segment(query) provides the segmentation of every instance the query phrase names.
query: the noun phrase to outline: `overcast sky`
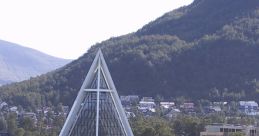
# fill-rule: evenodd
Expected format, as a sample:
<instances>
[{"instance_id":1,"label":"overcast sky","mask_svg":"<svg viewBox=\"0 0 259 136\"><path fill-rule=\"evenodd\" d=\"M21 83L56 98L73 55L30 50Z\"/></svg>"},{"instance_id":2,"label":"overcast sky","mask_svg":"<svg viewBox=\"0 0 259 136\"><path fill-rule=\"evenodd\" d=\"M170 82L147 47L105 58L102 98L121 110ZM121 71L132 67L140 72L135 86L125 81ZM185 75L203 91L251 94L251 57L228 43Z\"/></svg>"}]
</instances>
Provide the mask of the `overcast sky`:
<instances>
[{"instance_id":1,"label":"overcast sky","mask_svg":"<svg viewBox=\"0 0 259 136\"><path fill-rule=\"evenodd\" d=\"M98 42L100 42L109 38L122 35L136 31L144 25L169 11L181 6L190 4L193 0L0 0L0 39L36 49L53 56L64 58L75 59L82 55L92 45Z\"/></svg>"}]
</instances>

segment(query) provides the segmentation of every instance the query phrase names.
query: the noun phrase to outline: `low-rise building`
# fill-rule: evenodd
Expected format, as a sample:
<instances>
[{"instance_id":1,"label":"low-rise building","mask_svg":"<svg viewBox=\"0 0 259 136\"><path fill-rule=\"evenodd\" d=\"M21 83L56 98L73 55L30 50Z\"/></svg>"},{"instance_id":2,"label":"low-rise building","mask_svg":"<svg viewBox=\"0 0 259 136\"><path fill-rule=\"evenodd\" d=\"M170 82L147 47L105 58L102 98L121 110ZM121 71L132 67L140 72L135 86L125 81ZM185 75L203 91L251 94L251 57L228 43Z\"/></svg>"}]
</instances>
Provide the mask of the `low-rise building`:
<instances>
[{"instance_id":1,"label":"low-rise building","mask_svg":"<svg viewBox=\"0 0 259 136\"><path fill-rule=\"evenodd\" d=\"M216 102L211 103L215 106L224 106L228 104L228 102L223 101L220 101Z\"/></svg>"},{"instance_id":2,"label":"low-rise building","mask_svg":"<svg viewBox=\"0 0 259 136\"><path fill-rule=\"evenodd\" d=\"M21 117L24 118L30 118L34 123L35 126L37 124L37 120L36 113L32 112L25 112L21 114Z\"/></svg>"},{"instance_id":3,"label":"low-rise building","mask_svg":"<svg viewBox=\"0 0 259 136\"><path fill-rule=\"evenodd\" d=\"M140 100L142 101L149 102L155 102L155 100L151 97L144 97Z\"/></svg>"},{"instance_id":4,"label":"low-rise building","mask_svg":"<svg viewBox=\"0 0 259 136\"><path fill-rule=\"evenodd\" d=\"M67 116L69 113L69 106L62 106L62 110L64 115Z\"/></svg>"},{"instance_id":5,"label":"low-rise building","mask_svg":"<svg viewBox=\"0 0 259 136\"><path fill-rule=\"evenodd\" d=\"M130 106L135 104L136 105L139 101L139 96L137 95L129 95L125 96L120 96L120 99L123 106Z\"/></svg>"},{"instance_id":6,"label":"low-rise building","mask_svg":"<svg viewBox=\"0 0 259 136\"><path fill-rule=\"evenodd\" d=\"M205 131L200 133L200 136L231 136L231 134L239 132L239 133L243 133L246 136L258 136L257 131L257 127L253 126L238 125L224 124L214 124L212 125L208 125L204 128L206 129Z\"/></svg>"},{"instance_id":7,"label":"low-rise building","mask_svg":"<svg viewBox=\"0 0 259 136\"><path fill-rule=\"evenodd\" d=\"M190 102L186 102L181 105L180 104L181 111L184 111L182 112L190 115L195 115L196 114L194 108L194 103Z\"/></svg>"},{"instance_id":8,"label":"low-rise building","mask_svg":"<svg viewBox=\"0 0 259 136\"><path fill-rule=\"evenodd\" d=\"M133 118L137 116L132 112L127 112L126 110L125 114L126 112L126 117L129 118Z\"/></svg>"},{"instance_id":9,"label":"low-rise building","mask_svg":"<svg viewBox=\"0 0 259 136\"><path fill-rule=\"evenodd\" d=\"M220 106L209 106L204 108L205 113L217 113L222 111L222 110Z\"/></svg>"},{"instance_id":10,"label":"low-rise building","mask_svg":"<svg viewBox=\"0 0 259 136\"><path fill-rule=\"evenodd\" d=\"M186 109L194 109L194 103L190 102L185 102L185 104L184 102L182 106L181 104L181 108Z\"/></svg>"},{"instance_id":11,"label":"low-rise building","mask_svg":"<svg viewBox=\"0 0 259 136\"><path fill-rule=\"evenodd\" d=\"M170 118L174 118L178 116L181 112L180 110L176 108L172 108L169 112L165 114L165 117Z\"/></svg>"},{"instance_id":12,"label":"low-rise building","mask_svg":"<svg viewBox=\"0 0 259 136\"><path fill-rule=\"evenodd\" d=\"M224 136L223 132L202 132L201 131L200 136Z\"/></svg>"},{"instance_id":13,"label":"low-rise building","mask_svg":"<svg viewBox=\"0 0 259 136\"><path fill-rule=\"evenodd\" d=\"M18 107L16 106L11 107L9 110L11 111L9 112L13 112L17 114L18 114Z\"/></svg>"},{"instance_id":14,"label":"low-rise building","mask_svg":"<svg viewBox=\"0 0 259 136\"><path fill-rule=\"evenodd\" d=\"M156 105L153 98L151 97L143 97L139 103L138 110L140 111L146 115L151 115L151 114L156 112L155 108L156 106Z\"/></svg>"},{"instance_id":15,"label":"low-rise building","mask_svg":"<svg viewBox=\"0 0 259 136\"><path fill-rule=\"evenodd\" d=\"M138 109L142 111L144 111L148 110L154 112L155 112L155 110L156 104L153 102L140 101L139 104Z\"/></svg>"},{"instance_id":16,"label":"low-rise building","mask_svg":"<svg viewBox=\"0 0 259 136\"><path fill-rule=\"evenodd\" d=\"M1 102L0 105L0 109L2 109L7 106L9 105L5 102Z\"/></svg>"},{"instance_id":17,"label":"low-rise building","mask_svg":"<svg viewBox=\"0 0 259 136\"><path fill-rule=\"evenodd\" d=\"M254 101L240 101L239 104L239 110L240 112L245 114L248 115L259 115L258 107L258 103Z\"/></svg>"},{"instance_id":18,"label":"low-rise building","mask_svg":"<svg viewBox=\"0 0 259 136\"><path fill-rule=\"evenodd\" d=\"M176 105L175 104L174 102L160 102L161 109L162 108L167 109L172 107Z\"/></svg>"}]
</instances>

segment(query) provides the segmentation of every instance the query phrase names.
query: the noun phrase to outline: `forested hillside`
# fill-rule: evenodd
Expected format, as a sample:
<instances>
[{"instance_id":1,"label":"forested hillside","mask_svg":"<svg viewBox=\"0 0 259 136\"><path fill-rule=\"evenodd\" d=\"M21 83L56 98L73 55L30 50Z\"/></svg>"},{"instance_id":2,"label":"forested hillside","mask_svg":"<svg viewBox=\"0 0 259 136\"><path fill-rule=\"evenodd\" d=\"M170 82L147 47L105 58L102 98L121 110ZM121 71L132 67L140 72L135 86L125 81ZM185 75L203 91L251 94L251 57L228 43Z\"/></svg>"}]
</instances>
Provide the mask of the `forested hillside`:
<instances>
[{"instance_id":1,"label":"forested hillside","mask_svg":"<svg viewBox=\"0 0 259 136\"><path fill-rule=\"evenodd\" d=\"M83 56L62 68L52 72L30 80L6 86L0 87L0 96L4 99L12 103L34 108L43 105L56 105L61 102L66 105L71 105L74 100L98 48L102 49L119 94L135 94L143 96L153 96L160 95L167 98L184 96L193 99L203 98L214 99L242 99L259 98L259 71L259 0L196 0L190 5L170 12L143 27L143 28L134 33L119 37L106 40L91 47Z\"/></svg>"}]
</instances>

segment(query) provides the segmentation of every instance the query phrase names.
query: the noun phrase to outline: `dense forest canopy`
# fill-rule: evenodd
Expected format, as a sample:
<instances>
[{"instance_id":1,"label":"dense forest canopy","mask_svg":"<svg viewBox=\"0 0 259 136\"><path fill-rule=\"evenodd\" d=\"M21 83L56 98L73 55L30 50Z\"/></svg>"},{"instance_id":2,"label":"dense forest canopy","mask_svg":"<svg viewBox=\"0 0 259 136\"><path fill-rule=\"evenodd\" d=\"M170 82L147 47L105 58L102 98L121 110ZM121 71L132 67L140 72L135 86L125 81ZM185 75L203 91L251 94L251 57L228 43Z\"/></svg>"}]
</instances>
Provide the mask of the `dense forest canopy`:
<instances>
[{"instance_id":1,"label":"dense forest canopy","mask_svg":"<svg viewBox=\"0 0 259 136\"><path fill-rule=\"evenodd\" d=\"M21 105L28 108L35 108L39 106L50 105L55 105L62 103L65 105L71 105L74 100L81 85L88 71L98 48L102 49L109 68L119 94L119 95L136 94L142 96L154 96L159 95L167 98L184 96L193 99L206 98L214 100L248 99L255 98L259 98L259 83L257 80L259 77L259 0L195 0L190 6L183 7L168 13L154 21L148 24L141 29L134 33L106 40L91 47L83 56L64 67L41 76L33 78L29 80L4 86L0 88L0 97L10 103Z\"/></svg>"}]
</instances>

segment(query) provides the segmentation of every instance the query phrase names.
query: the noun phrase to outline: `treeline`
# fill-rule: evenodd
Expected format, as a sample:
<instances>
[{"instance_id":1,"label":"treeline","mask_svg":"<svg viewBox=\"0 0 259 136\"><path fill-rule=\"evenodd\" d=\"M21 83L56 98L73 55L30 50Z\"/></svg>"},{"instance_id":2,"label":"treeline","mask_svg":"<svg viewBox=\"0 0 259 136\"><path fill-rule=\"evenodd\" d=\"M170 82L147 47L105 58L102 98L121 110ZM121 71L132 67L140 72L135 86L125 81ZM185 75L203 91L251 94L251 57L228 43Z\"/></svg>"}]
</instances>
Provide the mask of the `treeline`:
<instances>
[{"instance_id":1,"label":"treeline","mask_svg":"<svg viewBox=\"0 0 259 136\"><path fill-rule=\"evenodd\" d=\"M28 117L22 118L17 118L17 117L16 113L7 113L9 114L2 115L0 119L0 131L8 133L9 136L58 136L61 129L63 125L65 118L64 116L54 117L53 114L49 113L48 112L48 116L46 118L42 118L38 117L39 121L38 119L36 123L32 118ZM51 126L46 125L50 122L54 122L52 123L55 125Z\"/></svg>"},{"instance_id":2,"label":"treeline","mask_svg":"<svg viewBox=\"0 0 259 136\"><path fill-rule=\"evenodd\" d=\"M188 136L199 136L201 131L205 131L205 126L209 124L218 123L235 124L248 125L252 125L258 121L258 117L251 117L243 116L228 118L223 114L210 114L205 116L199 116L179 115L175 117L170 119L159 116L151 117L138 116L130 119L130 123L134 136L183 136L181 135ZM17 116L13 113L8 114L3 118L2 116L0 119L0 132L7 132L11 136L57 136L61 129L64 122L64 117L60 116L61 117L54 117L53 115L49 114L45 120L38 120L36 126L34 122L31 118L25 118L17 122ZM48 128L49 127L45 125L49 122L47 121L52 121L55 125Z\"/></svg>"},{"instance_id":3,"label":"treeline","mask_svg":"<svg viewBox=\"0 0 259 136\"><path fill-rule=\"evenodd\" d=\"M218 114L212 114L202 117L197 117L186 115L180 115L172 119L168 119L159 117L139 117L133 118L130 122L135 136L188 136L200 136L200 132L205 131L205 126L209 124L217 123L236 124L249 125L253 125L258 119L258 117L254 118L246 117L235 118L237 117L229 118L227 120L226 116ZM241 133L234 133L230 136L243 136L243 134Z\"/></svg>"}]
</instances>

